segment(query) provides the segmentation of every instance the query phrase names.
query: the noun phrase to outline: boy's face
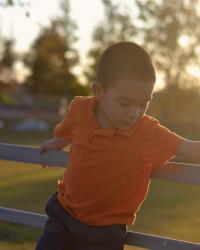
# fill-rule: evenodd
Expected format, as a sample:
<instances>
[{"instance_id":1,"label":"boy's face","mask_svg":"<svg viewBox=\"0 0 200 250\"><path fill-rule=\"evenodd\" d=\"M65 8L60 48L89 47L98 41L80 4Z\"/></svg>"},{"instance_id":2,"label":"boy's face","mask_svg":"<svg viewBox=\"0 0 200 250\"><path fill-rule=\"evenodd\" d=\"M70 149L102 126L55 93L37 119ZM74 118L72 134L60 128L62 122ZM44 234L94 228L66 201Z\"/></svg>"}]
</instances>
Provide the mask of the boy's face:
<instances>
[{"instance_id":1,"label":"boy's face","mask_svg":"<svg viewBox=\"0 0 200 250\"><path fill-rule=\"evenodd\" d=\"M98 101L96 113L97 116L104 126L105 127L112 127L123 130L130 128L138 119L144 115L147 109L152 96L154 85L153 83L133 80L118 80L113 86L109 86L105 91L99 84L95 83L92 86L94 94Z\"/></svg>"}]
</instances>

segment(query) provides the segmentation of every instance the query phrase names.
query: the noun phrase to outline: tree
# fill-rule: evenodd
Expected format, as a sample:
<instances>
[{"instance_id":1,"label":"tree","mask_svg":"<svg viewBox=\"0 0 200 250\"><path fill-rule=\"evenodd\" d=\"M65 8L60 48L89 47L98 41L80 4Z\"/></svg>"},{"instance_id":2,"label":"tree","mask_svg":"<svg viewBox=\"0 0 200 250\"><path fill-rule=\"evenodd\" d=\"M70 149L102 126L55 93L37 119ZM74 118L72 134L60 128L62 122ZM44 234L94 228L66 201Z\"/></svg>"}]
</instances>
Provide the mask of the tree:
<instances>
[{"instance_id":1,"label":"tree","mask_svg":"<svg viewBox=\"0 0 200 250\"><path fill-rule=\"evenodd\" d=\"M2 54L1 57L0 64L4 67L11 69L16 59L16 55L13 48L14 42L14 40L12 39L4 39L3 42Z\"/></svg>"},{"instance_id":2,"label":"tree","mask_svg":"<svg viewBox=\"0 0 200 250\"><path fill-rule=\"evenodd\" d=\"M4 39L6 38L2 39L0 59L0 81L5 82L12 82L10 81L14 80L13 72L13 68L15 61L16 63L17 56L15 52L13 47L14 43L14 40L12 39Z\"/></svg>"},{"instance_id":3,"label":"tree","mask_svg":"<svg viewBox=\"0 0 200 250\"><path fill-rule=\"evenodd\" d=\"M200 65L200 59L199 55L200 47L200 30L197 24L200 22L200 15L197 8L200 1L196 0L187 1L185 0L169 1L159 0L151 1L143 0L134 0L139 10L139 14L138 17L140 21L140 33L142 38L142 42L144 46L151 54L158 70L158 71L162 73L164 80L166 84L179 84L184 86L189 82L195 82L189 71L189 66L194 65Z\"/></svg>"},{"instance_id":4,"label":"tree","mask_svg":"<svg viewBox=\"0 0 200 250\"><path fill-rule=\"evenodd\" d=\"M133 24L129 11L125 5L123 9L117 4L113 4L112 0L102 0L105 10L105 16L103 20L97 25L93 32L92 39L92 47L88 53L88 57L89 61L87 69L85 73L88 83L89 82L95 79L95 74L99 57L105 48L115 42L130 40L135 40L136 28Z\"/></svg>"},{"instance_id":5,"label":"tree","mask_svg":"<svg viewBox=\"0 0 200 250\"><path fill-rule=\"evenodd\" d=\"M199 68L200 62L199 54L200 50L200 30L197 25L200 21L200 15L197 7L200 2L196 0L187 1L183 0L172 1L156 0L143 1L136 0L135 2L139 10L138 18L140 21L140 26L139 30L142 44L150 53L155 64L158 72L162 74L165 83L165 87L161 92L157 94L155 99L149 109L150 113L156 114L160 121L172 128L172 124L178 128L178 131L185 131L193 125L193 129L197 126L199 131L199 114L200 96L199 79L191 75L189 68L195 65ZM190 122L190 127L186 122ZM180 128L180 123L182 130Z\"/></svg>"},{"instance_id":6,"label":"tree","mask_svg":"<svg viewBox=\"0 0 200 250\"><path fill-rule=\"evenodd\" d=\"M61 95L68 95L71 99L78 91L79 95L86 93L85 88L79 84L77 78L72 71L73 67L77 64L79 60L77 51L73 48L73 44L77 38L73 35L75 27L74 23L70 20L69 15L68 1L63 1L63 16L58 17L51 21L50 26L42 29L38 37L35 41L33 47L33 52L27 56L25 60L27 65L31 68L32 72L27 84L32 92L35 94L41 94L46 95L50 94Z\"/></svg>"}]
</instances>

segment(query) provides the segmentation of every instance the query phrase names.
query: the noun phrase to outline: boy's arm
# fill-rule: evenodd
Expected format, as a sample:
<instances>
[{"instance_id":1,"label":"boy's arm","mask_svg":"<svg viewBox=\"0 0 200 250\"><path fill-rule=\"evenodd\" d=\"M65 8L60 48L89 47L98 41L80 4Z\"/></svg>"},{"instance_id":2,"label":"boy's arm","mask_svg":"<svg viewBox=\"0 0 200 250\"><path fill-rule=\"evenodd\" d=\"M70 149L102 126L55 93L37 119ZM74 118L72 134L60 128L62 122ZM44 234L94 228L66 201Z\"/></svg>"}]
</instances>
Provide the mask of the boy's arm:
<instances>
[{"instance_id":1,"label":"boy's arm","mask_svg":"<svg viewBox=\"0 0 200 250\"><path fill-rule=\"evenodd\" d=\"M179 157L184 160L193 161L197 164L200 164L200 141L195 141L184 139L183 143L180 145L176 153L176 155L179 159Z\"/></svg>"}]
</instances>

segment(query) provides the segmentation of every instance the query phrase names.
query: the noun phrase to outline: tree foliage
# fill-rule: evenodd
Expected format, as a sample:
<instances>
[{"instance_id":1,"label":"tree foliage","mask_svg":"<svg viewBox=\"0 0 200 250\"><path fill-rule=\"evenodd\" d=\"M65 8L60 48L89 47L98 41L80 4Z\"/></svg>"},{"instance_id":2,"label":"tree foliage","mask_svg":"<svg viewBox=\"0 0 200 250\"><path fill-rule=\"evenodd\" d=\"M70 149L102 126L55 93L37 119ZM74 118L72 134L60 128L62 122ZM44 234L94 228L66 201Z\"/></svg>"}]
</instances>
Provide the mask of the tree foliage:
<instances>
[{"instance_id":1,"label":"tree foliage","mask_svg":"<svg viewBox=\"0 0 200 250\"><path fill-rule=\"evenodd\" d=\"M78 93L81 94L85 94L85 88L78 84L78 79L74 74L72 70L75 65L79 62L78 53L73 47L73 43L76 41L76 37L74 35L75 28L75 24L70 20L69 14L68 1L63 1L62 9L64 13L63 12L63 16L57 17L56 19L52 20L50 26L42 29L39 35L35 41L33 47L33 51L31 54L27 55L25 60L27 65L31 68L32 72L27 83L30 89L34 93L48 95L48 94L63 95L67 95L68 97L72 97Z\"/></svg>"},{"instance_id":2,"label":"tree foliage","mask_svg":"<svg viewBox=\"0 0 200 250\"><path fill-rule=\"evenodd\" d=\"M189 82L190 84L194 81L188 69L190 65L200 65L200 31L198 24L200 21L200 14L197 7L200 2L199 0L188 1L184 0L171 1L157 0L136 0L135 3L139 9L139 13L138 17L140 21L140 27L139 31L141 35L143 44L151 54L158 70L158 71L162 72L163 77L166 84L181 84L182 86Z\"/></svg>"},{"instance_id":3,"label":"tree foliage","mask_svg":"<svg viewBox=\"0 0 200 250\"><path fill-rule=\"evenodd\" d=\"M12 39L3 39L2 44L2 52L0 56L1 57L0 62L0 63L2 67L11 69L16 59L16 53L15 53L13 48L14 42L14 40Z\"/></svg>"},{"instance_id":4,"label":"tree foliage","mask_svg":"<svg viewBox=\"0 0 200 250\"><path fill-rule=\"evenodd\" d=\"M199 115L200 96L199 79L194 77L189 70L190 67L200 67L200 30L197 25L200 21L200 14L197 7L200 1L196 0L189 1L183 0L172 1L156 0L143 1L136 0L135 2L139 10L140 29L139 30L142 44L150 53L156 66L158 72L162 74L165 83L165 87L161 92L157 94L155 99L150 107L149 111L156 115L163 123L170 126L173 124L177 127L177 131L186 132L191 125L195 131L195 127L199 122ZM190 126L186 123L193 122Z\"/></svg>"}]
</instances>

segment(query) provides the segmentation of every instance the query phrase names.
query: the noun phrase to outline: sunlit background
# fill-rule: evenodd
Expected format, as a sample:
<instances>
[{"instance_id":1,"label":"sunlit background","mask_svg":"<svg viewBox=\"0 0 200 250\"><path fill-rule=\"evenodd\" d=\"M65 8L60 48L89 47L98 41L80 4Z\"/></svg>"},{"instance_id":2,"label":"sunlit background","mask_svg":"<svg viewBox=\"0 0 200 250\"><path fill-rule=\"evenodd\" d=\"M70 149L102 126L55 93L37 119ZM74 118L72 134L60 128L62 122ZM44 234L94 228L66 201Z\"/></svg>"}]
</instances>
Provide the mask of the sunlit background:
<instances>
[{"instance_id":1,"label":"sunlit background","mask_svg":"<svg viewBox=\"0 0 200 250\"><path fill-rule=\"evenodd\" d=\"M0 0L0 143L7 143L34 146L38 146L44 141L51 138L54 126L62 119L73 97L77 95L91 95L90 83L95 80L95 74L98 60L103 50L112 43L127 40L139 43L148 51L151 56L157 71L157 78L154 97L146 113L158 119L160 123L184 137L195 140L200 140L200 17L200 0L145 0L17 0ZM166 182L160 182L153 180L149 194L140 210L135 224L128 229L190 241L200 242L199 187ZM41 169L41 166L0 160L0 206L44 213L44 205L46 200L56 189L57 179L61 177L64 169ZM42 231L19 225L0 222L0 250L31 250Z\"/></svg>"},{"instance_id":2,"label":"sunlit background","mask_svg":"<svg viewBox=\"0 0 200 250\"><path fill-rule=\"evenodd\" d=\"M57 0L45 1L35 0L25 1L23 7L19 5L11 6L0 9L0 24L1 22L0 31L2 36L9 39L15 39L14 49L19 53L23 53L29 50L34 41L37 37L42 27L50 25L52 19L57 17L61 13L59 1ZM103 4L101 0L86 0L88 1L72 0L74 1L69 1L70 15L77 25L76 35L78 38L74 45L78 51L81 58L79 64L75 66L75 72L80 78L80 83L86 83L86 79L82 79L83 73L84 62L87 62L87 51L90 49L92 41L92 35L95 28L103 19L105 13ZM133 23L134 23L138 14L138 9L134 1L135 0L113 0L112 2L118 5L123 14L124 5L133 11L129 13ZM28 71L24 69L24 65L22 65L20 61L15 64L16 76L20 83L24 80L28 73ZM190 42L190 37L184 33L179 35L179 43L181 47L186 47ZM200 70L198 65L191 65L187 68L191 75L200 79ZM158 78L156 90L161 88L166 85L158 71ZM196 5L199 13L200 6L198 0ZM189 3L193 1L184 1ZM133 42L136 39L132 38ZM174 0L169 2L175 2ZM179 4L181 1L177 1Z\"/></svg>"}]
</instances>

